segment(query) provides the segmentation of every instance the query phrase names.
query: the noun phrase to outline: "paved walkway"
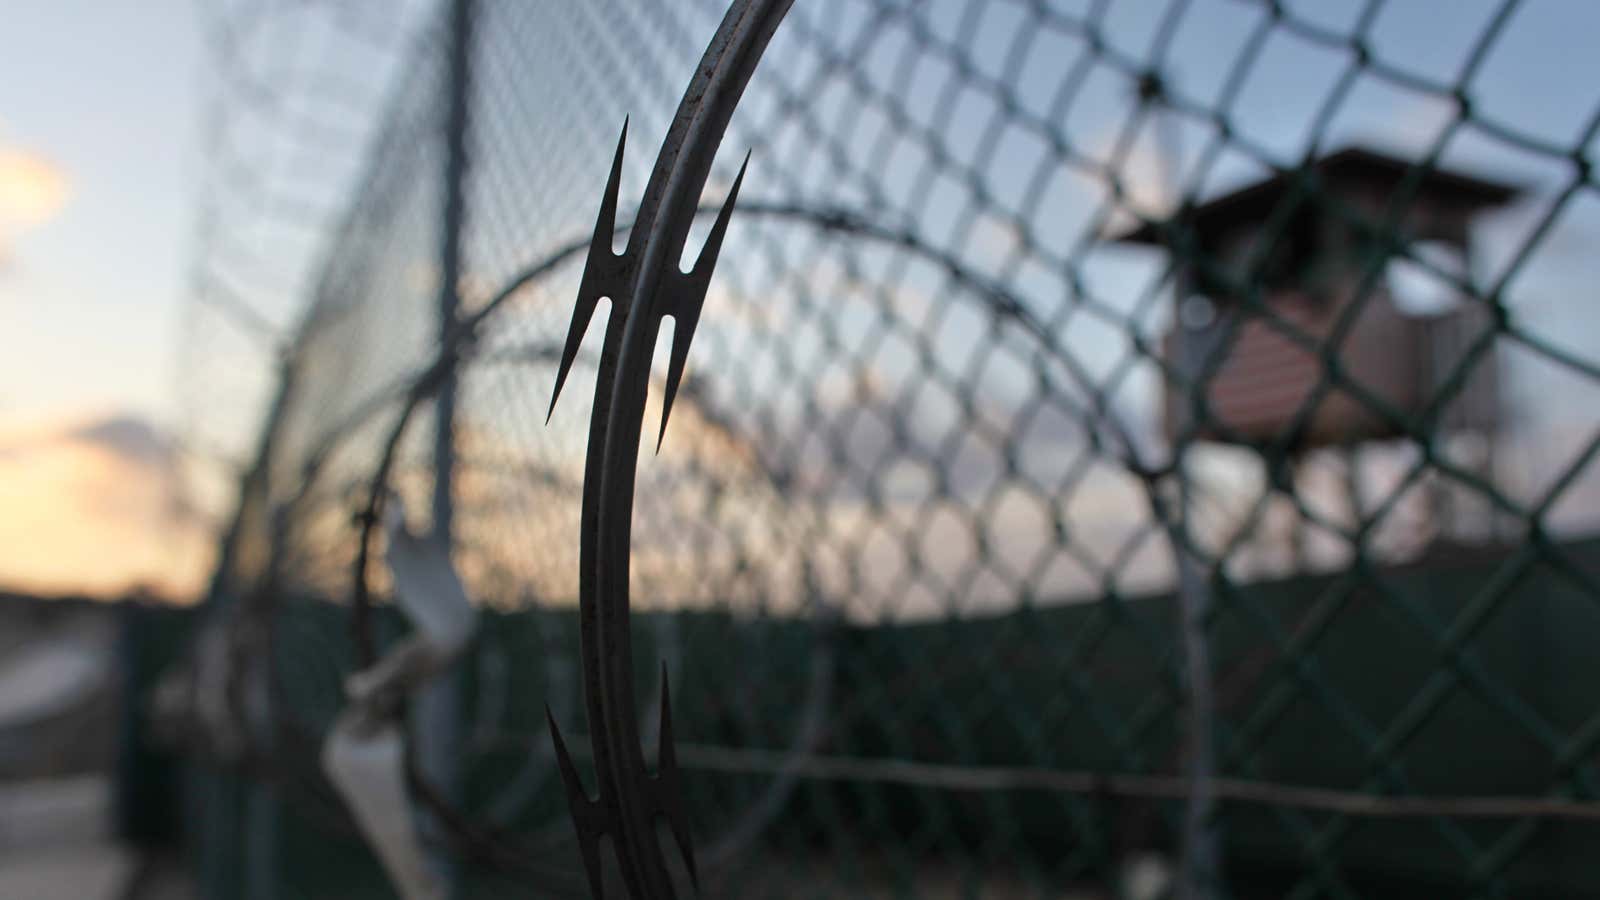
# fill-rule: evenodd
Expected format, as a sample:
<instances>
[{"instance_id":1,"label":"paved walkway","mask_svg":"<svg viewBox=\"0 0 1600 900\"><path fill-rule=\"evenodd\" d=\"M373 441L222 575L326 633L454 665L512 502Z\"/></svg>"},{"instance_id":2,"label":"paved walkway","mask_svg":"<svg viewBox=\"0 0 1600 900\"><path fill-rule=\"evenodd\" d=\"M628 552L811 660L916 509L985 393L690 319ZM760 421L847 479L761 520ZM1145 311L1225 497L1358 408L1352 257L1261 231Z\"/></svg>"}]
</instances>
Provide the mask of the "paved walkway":
<instances>
[{"instance_id":1,"label":"paved walkway","mask_svg":"<svg viewBox=\"0 0 1600 900\"><path fill-rule=\"evenodd\" d=\"M135 856L115 843L110 832L110 781L105 776L94 775L67 778L0 784L0 898L7 900L121 900L136 870Z\"/></svg>"}]
</instances>

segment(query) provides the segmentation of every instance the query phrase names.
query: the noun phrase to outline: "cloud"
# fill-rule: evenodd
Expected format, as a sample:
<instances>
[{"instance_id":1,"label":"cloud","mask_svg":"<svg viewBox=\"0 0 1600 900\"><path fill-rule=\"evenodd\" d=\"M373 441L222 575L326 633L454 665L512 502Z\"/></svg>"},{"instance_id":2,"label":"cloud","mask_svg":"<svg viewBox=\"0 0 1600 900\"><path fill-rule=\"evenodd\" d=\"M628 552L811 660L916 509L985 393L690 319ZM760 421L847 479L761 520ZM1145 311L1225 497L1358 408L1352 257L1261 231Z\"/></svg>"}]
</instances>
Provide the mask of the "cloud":
<instances>
[{"instance_id":1,"label":"cloud","mask_svg":"<svg viewBox=\"0 0 1600 900\"><path fill-rule=\"evenodd\" d=\"M192 596L202 582L210 543L209 529L182 503L176 444L155 427L134 417L114 416L71 427L32 432L0 442L0 585L45 593L79 592L110 595L141 584L175 596Z\"/></svg>"},{"instance_id":2,"label":"cloud","mask_svg":"<svg viewBox=\"0 0 1600 900\"><path fill-rule=\"evenodd\" d=\"M5 260L7 245L20 234L51 219L64 207L70 194L69 180L63 171L51 161L37 154L13 148L0 148L0 264Z\"/></svg>"},{"instance_id":3,"label":"cloud","mask_svg":"<svg viewBox=\"0 0 1600 900\"><path fill-rule=\"evenodd\" d=\"M66 435L68 439L100 446L131 461L137 461L158 469L172 469L175 464L174 442L149 423L131 416L115 416L91 422L69 431Z\"/></svg>"},{"instance_id":4,"label":"cloud","mask_svg":"<svg viewBox=\"0 0 1600 900\"><path fill-rule=\"evenodd\" d=\"M68 178L60 168L40 155L14 149L0 149L0 221L11 227L31 227L42 223L55 215L64 206L69 194Z\"/></svg>"}]
</instances>

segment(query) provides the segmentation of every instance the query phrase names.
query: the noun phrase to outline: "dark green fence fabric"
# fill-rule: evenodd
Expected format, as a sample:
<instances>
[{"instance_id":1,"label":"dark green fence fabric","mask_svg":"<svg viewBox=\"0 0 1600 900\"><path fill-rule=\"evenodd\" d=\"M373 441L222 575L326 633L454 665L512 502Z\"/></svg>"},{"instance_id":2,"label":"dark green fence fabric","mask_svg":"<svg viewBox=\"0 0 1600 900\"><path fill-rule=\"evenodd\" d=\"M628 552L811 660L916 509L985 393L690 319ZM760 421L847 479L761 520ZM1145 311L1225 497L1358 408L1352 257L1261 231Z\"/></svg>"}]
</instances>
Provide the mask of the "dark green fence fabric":
<instances>
[{"instance_id":1,"label":"dark green fence fabric","mask_svg":"<svg viewBox=\"0 0 1600 900\"><path fill-rule=\"evenodd\" d=\"M828 731L805 756L738 743L751 726L718 716L710 704L690 704L681 721L694 805L709 831L761 796L774 771L789 767L798 781L758 840L721 877L724 888L778 887L789 867L850 845L864 879L887 848L915 847L900 863L908 873L986 859L1033 862L1040 884L1052 883L1046 860L1090 880L1110 868L1125 845L1169 847L1162 811L1182 801L1181 782L1117 778L1119 771L1171 769L1180 684L1144 661L1135 641L1111 638L1076 662L1065 647L1041 653L1036 633L1093 634L1097 608L1064 605L952 623L834 628L825 640L842 664L825 713ZM1342 875L1363 897L1467 893L1475 876L1439 834L1455 797L1541 797L1567 776L1537 740L1506 725L1509 712L1483 701L1440 704L1405 748L1381 755L1348 723L1393 720L1438 669L1439 646L1418 621L1448 613L1506 559L1499 554L1385 571L1410 611L1358 587L1338 628L1308 666L1261 641L1257 625L1238 613L1222 617L1215 632L1225 779L1270 789L1226 794L1227 866L1253 894L1289 889L1307 865L1295 827L1328 828L1354 796L1396 796L1366 786L1417 759L1414 795L1437 799L1437 809L1374 806L1354 813L1360 825L1337 845ZM489 686L499 658L536 658L553 629L576 641L576 618L569 612L536 628L528 615L494 614L469 660L467 731L493 733L468 758L467 810L509 834L541 835L555 868L569 845L550 771L528 765L543 752L545 682L522 680L511 698ZM1523 710L1575 731L1594 714L1587 686L1600 677L1584 618L1570 612L1583 591L1558 575L1532 575L1525 598L1477 639L1476 652L1505 694L1522 698ZM310 769L275 785L287 816L275 825L276 866L308 896L385 896L377 866ZM1583 896L1600 888L1589 860L1600 834L1592 821L1563 822L1524 834L1500 877L1515 896ZM748 706L776 732L805 693L813 626L794 621L766 624L775 663L794 677L764 683ZM736 660L715 651L748 639L749 626L715 614L683 615L672 626L699 660L680 690L726 692L739 676ZM186 785L206 822L239 828L260 778L197 769ZM1304 619L1339 580L1328 574L1240 587L1236 602L1284 619ZM308 632L279 649L286 659L303 659L338 641L345 626L339 607L302 600L286 608ZM325 684L286 676L281 701L312 713L298 725L314 736L333 714ZM1263 701L1287 690L1339 700L1293 704L1268 736L1247 739ZM239 833L207 829L201 846L234 858L221 882L245 891ZM1170 629L1176 618L1172 595L1129 597L1126 612ZM187 630L183 616L147 616L139 633L156 647ZM1591 577L1600 566L1600 545L1562 544ZM1464 832L1491 837L1497 832L1464 805ZM1118 711L1153 706L1166 712L1123 727ZM1232 759L1257 760L1257 780L1237 780ZM506 816L508 789L529 790L528 804ZM507 885L485 865L485 897ZM1079 695L1060 690L1064 679L1094 686ZM996 806L1006 814L1002 832L991 828ZM829 891L858 890L845 880Z\"/></svg>"}]
</instances>

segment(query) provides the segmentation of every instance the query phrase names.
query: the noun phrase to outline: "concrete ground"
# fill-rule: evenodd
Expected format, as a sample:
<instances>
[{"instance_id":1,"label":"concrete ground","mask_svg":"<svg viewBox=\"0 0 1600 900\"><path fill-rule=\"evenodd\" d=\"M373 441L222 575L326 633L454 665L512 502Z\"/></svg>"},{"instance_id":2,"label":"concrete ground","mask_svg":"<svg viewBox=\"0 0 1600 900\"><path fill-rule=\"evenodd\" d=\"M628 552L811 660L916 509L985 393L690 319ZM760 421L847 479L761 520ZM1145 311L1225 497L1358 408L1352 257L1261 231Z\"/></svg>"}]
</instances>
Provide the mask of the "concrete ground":
<instances>
[{"instance_id":1,"label":"concrete ground","mask_svg":"<svg viewBox=\"0 0 1600 900\"><path fill-rule=\"evenodd\" d=\"M115 762L116 722L116 607L85 601L40 601L0 594L0 900L194 900L183 871L174 861L144 859L138 851L118 842L113 831L113 783L110 771Z\"/></svg>"},{"instance_id":2,"label":"concrete ground","mask_svg":"<svg viewBox=\"0 0 1600 900\"><path fill-rule=\"evenodd\" d=\"M0 897L24 900L122 900L137 868L135 855L115 842L110 832L110 781L104 775L88 775L0 784Z\"/></svg>"}]
</instances>

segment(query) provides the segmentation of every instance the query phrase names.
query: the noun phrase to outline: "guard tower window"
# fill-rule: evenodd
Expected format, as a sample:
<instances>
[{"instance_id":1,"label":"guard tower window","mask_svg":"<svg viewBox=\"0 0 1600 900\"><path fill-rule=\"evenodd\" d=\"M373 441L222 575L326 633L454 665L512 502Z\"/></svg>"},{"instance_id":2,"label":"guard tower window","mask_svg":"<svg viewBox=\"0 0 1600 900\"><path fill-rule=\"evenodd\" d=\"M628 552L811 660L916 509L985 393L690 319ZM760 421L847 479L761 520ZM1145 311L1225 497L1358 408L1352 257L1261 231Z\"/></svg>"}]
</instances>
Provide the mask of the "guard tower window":
<instances>
[{"instance_id":1,"label":"guard tower window","mask_svg":"<svg viewBox=\"0 0 1600 900\"><path fill-rule=\"evenodd\" d=\"M1461 292L1455 283L1466 276L1466 258L1459 245L1439 240L1417 242L1412 246L1410 255L1416 259L1400 256L1392 259L1386 267L1385 277L1388 289L1398 311L1411 317L1434 318L1454 311L1461 306Z\"/></svg>"}]
</instances>

